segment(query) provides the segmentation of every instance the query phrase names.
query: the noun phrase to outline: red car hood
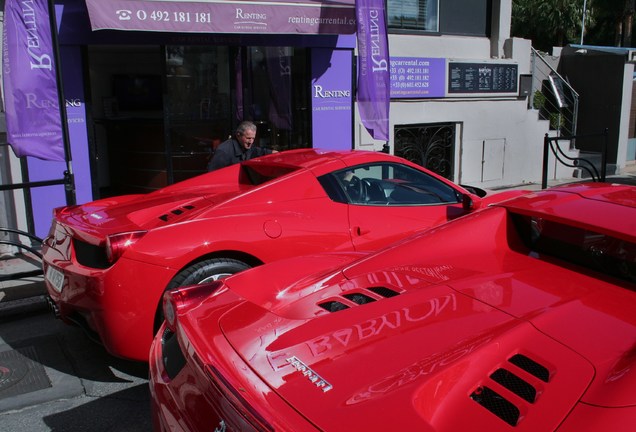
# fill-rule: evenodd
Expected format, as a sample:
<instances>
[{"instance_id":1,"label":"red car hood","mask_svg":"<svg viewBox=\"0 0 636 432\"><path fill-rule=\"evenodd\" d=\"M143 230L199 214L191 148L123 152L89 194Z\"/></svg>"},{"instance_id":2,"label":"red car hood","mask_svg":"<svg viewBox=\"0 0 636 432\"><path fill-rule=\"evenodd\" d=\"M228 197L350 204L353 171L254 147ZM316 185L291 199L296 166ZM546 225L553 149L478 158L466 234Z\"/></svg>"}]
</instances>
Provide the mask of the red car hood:
<instances>
[{"instance_id":1,"label":"red car hood","mask_svg":"<svg viewBox=\"0 0 636 432\"><path fill-rule=\"evenodd\" d=\"M474 422L483 430L501 427L507 416L505 407L492 412L479 405L488 404L494 390L495 405L500 404L499 394L508 395L500 380L511 372L536 391L536 400L530 403L517 395L509 396L512 405L519 407L523 430L549 430L556 429L579 401L603 407L622 407L635 405L636 319L631 313L620 317L611 311L616 302L624 302L624 310L636 310L633 293L586 276L556 271L550 264L525 258L526 265L517 265L515 271L493 275L455 266L390 268L381 271L357 273L356 268L365 268L364 262L339 273L304 282L301 296L293 286L286 290L278 286L269 292L262 282L256 295L247 290L236 293L247 299L225 315L219 324L228 340L251 367L282 397L322 430L355 430L359 424L375 424L377 430L406 430L420 424L419 430L459 430ZM539 275L549 271L551 283L548 287ZM391 416L393 408L400 415Z\"/></svg>"},{"instance_id":2,"label":"red car hood","mask_svg":"<svg viewBox=\"0 0 636 432\"><path fill-rule=\"evenodd\" d=\"M209 208L229 200L244 193L246 190L239 190L234 185L230 191L230 186L216 186L166 190L154 193L139 195L127 195L99 200L71 208L58 215L58 220L67 225L80 228L86 232L91 232L96 235L135 230L146 230L188 220L195 218Z\"/></svg>"}]
</instances>

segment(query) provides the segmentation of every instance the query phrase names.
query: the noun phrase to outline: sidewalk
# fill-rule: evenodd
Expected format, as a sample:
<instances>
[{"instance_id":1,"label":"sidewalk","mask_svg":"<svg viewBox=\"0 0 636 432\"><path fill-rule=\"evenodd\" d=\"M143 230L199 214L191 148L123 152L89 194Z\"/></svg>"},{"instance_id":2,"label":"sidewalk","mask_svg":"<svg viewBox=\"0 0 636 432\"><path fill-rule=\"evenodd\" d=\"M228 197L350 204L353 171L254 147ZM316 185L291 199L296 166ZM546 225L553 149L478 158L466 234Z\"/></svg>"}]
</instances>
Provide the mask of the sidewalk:
<instances>
[{"instance_id":1,"label":"sidewalk","mask_svg":"<svg viewBox=\"0 0 636 432\"><path fill-rule=\"evenodd\" d=\"M4 320L0 318L0 431L58 432L67 431L119 432L142 432L152 430L147 364L122 360L109 355L102 346L91 341L80 328L68 325L57 319L50 313L24 313Z\"/></svg>"}]
</instances>

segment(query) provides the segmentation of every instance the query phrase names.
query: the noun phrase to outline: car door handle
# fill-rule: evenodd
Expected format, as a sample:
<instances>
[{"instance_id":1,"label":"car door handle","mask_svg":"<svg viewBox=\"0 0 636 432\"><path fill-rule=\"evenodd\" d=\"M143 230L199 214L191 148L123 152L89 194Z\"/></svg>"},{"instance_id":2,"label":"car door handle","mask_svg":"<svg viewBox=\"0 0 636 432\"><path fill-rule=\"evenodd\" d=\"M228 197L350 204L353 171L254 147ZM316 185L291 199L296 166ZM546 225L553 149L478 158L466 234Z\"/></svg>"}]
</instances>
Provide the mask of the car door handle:
<instances>
[{"instance_id":1,"label":"car door handle","mask_svg":"<svg viewBox=\"0 0 636 432\"><path fill-rule=\"evenodd\" d=\"M359 226L355 226L352 231L354 236L361 236L369 233L371 231L367 229L363 229L363 228Z\"/></svg>"}]
</instances>

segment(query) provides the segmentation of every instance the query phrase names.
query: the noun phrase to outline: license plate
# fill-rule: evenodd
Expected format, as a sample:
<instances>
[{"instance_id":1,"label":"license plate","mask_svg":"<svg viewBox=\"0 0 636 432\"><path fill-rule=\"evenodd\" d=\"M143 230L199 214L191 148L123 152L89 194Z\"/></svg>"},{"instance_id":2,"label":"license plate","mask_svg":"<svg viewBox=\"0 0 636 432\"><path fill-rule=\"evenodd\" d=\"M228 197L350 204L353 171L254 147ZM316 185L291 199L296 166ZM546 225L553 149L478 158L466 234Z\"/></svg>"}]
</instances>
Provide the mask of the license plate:
<instances>
[{"instance_id":1,"label":"license plate","mask_svg":"<svg viewBox=\"0 0 636 432\"><path fill-rule=\"evenodd\" d=\"M61 292L64 284L64 274L52 266L48 266L46 274L46 279L52 286L57 292Z\"/></svg>"}]
</instances>

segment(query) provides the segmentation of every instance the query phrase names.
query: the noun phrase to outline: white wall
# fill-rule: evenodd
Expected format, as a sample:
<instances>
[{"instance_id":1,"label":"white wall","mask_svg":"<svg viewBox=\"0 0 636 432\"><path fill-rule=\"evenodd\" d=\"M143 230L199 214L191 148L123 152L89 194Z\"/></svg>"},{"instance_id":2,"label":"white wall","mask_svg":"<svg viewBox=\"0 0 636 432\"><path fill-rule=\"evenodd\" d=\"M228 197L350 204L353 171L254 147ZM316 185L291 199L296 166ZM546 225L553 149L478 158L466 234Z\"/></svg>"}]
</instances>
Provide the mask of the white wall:
<instances>
[{"instance_id":1,"label":"white wall","mask_svg":"<svg viewBox=\"0 0 636 432\"><path fill-rule=\"evenodd\" d=\"M456 123L455 174L454 181L488 188L541 182L542 168L543 139L548 130L548 121L538 120L537 111L527 110L527 99L514 96L494 98L481 96L474 98L457 98L393 100L390 110L390 137L389 144L393 153L393 133L396 125L439 123ZM390 35L390 55L396 57L426 57L462 60L493 61L491 57L491 41L487 38L447 36L436 36ZM511 39L500 45L502 55L518 64L520 73L530 73L530 41L521 39ZM384 143L373 140L362 125L356 108L355 115L355 148L379 151ZM509 0L502 0L502 3L509 5Z\"/></svg>"}]
</instances>

